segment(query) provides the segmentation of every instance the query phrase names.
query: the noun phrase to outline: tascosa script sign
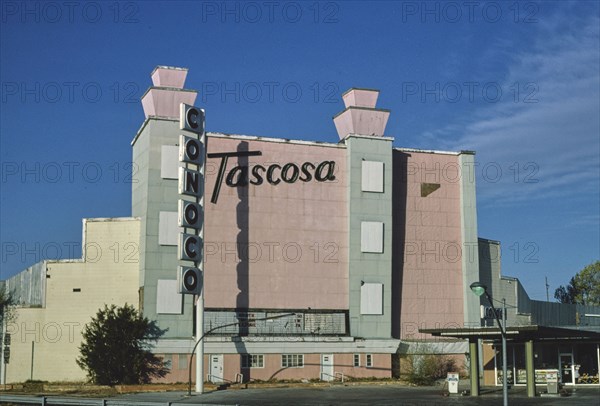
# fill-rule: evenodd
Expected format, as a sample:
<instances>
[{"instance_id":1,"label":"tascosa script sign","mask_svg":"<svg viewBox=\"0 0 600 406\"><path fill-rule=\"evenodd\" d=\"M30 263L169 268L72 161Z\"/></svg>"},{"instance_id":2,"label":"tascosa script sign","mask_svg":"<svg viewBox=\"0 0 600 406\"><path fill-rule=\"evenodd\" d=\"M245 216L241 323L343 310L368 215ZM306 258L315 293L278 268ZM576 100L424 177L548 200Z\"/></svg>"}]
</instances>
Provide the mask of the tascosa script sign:
<instances>
[{"instance_id":1,"label":"tascosa script sign","mask_svg":"<svg viewBox=\"0 0 600 406\"><path fill-rule=\"evenodd\" d=\"M259 185L263 184L265 180L272 185L276 185L283 181L286 183L295 183L296 181L309 182L313 180L320 182L332 181L335 180L335 161L326 161L316 164L310 162L306 162L300 165L293 163L287 163L282 165L275 163L265 166L259 164L253 165L250 169L249 165L240 165L234 166L225 176L227 165L228 157L241 157L258 156L262 155L262 151L238 151L236 152L215 153L207 154L208 158L220 158L221 160L211 199L211 203L217 203L221 185L224 179L227 186L232 187L244 187L250 184L255 185Z\"/></svg>"}]
</instances>

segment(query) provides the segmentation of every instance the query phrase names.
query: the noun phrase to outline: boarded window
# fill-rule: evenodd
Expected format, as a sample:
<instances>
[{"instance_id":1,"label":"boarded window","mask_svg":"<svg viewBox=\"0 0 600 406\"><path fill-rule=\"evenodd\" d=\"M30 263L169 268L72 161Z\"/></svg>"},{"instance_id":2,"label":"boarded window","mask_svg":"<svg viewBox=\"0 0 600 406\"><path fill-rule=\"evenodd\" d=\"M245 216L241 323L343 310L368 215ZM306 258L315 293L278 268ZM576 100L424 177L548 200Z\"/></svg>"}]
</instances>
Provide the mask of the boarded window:
<instances>
[{"instance_id":1,"label":"boarded window","mask_svg":"<svg viewBox=\"0 0 600 406\"><path fill-rule=\"evenodd\" d=\"M362 161L362 169L361 184L363 192L373 192L384 193L384 162L366 161Z\"/></svg>"},{"instance_id":2,"label":"boarded window","mask_svg":"<svg viewBox=\"0 0 600 406\"><path fill-rule=\"evenodd\" d=\"M179 162L178 151L179 147L170 145L161 145L161 178L166 179L178 179L178 172Z\"/></svg>"},{"instance_id":3,"label":"boarded window","mask_svg":"<svg viewBox=\"0 0 600 406\"><path fill-rule=\"evenodd\" d=\"M361 287L361 314L366 315L383 315L383 284L379 283L364 283Z\"/></svg>"},{"instance_id":4,"label":"boarded window","mask_svg":"<svg viewBox=\"0 0 600 406\"><path fill-rule=\"evenodd\" d=\"M157 314L182 314L182 295L177 292L177 280L157 280Z\"/></svg>"},{"instance_id":5,"label":"boarded window","mask_svg":"<svg viewBox=\"0 0 600 406\"><path fill-rule=\"evenodd\" d=\"M180 231L178 224L178 212L165 212L161 211L159 214L159 245L172 245L176 246L178 243L178 239Z\"/></svg>"},{"instance_id":6,"label":"boarded window","mask_svg":"<svg viewBox=\"0 0 600 406\"><path fill-rule=\"evenodd\" d=\"M383 253L384 227L384 222L361 222L361 251L368 253Z\"/></svg>"}]
</instances>

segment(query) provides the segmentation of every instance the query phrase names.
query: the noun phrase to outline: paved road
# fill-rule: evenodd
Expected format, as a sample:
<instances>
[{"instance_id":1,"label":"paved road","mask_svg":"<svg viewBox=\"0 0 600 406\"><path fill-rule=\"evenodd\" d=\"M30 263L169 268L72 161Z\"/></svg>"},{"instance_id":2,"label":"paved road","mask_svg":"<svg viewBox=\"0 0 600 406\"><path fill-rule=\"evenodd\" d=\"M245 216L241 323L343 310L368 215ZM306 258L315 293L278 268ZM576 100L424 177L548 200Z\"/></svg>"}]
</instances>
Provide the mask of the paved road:
<instances>
[{"instance_id":1,"label":"paved road","mask_svg":"<svg viewBox=\"0 0 600 406\"><path fill-rule=\"evenodd\" d=\"M254 406L263 405L283 405L287 406L304 405L372 405L432 406L457 404L464 405L483 405L487 406L502 405L502 391L496 389L488 391L478 398L465 396L443 397L440 388L414 388L398 385L363 385L359 386L339 386L315 388L286 388L231 390L215 391L201 395L193 395L189 397L184 393L140 394L119 396L119 400L165 401L178 402L190 404L210 404ZM524 388L512 388L509 392L509 405L585 405L600 406L600 388L589 388L577 389L569 397L544 397L528 398Z\"/></svg>"},{"instance_id":2,"label":"paved road","mask_svg":"<svg viewBox=\"0 0 600 406\"><path fill-rule=\"evenodd\" d=\"M189 396L184 392L145 393L122 395L107 399L109 405L127 406L132 405L174 406L181 405L238 405L243 406L283 405L287 406L306 405L340 406L353 405L392 405L403 406L482 405L489 406L502 405L502 391L495 388L484 392L480 397L457 396L445 397L439 387L412 388L394 384L381 385L336 386L328 387L303 387L227 390L215 391L199 395ZM571 397L545 397L527 398L525 388L511 388L509 392L509 405L581 405L600 406L600 387L572 389ZM64 397L51 397L51 404L58 405L90 404L101 405L103 400L98 399L70 397L63 402ZM28 398L40 405L39 399ZM2 395L0 395L0 405L2 402ZM19 402L11 404L24 404Z\"/></svg>"}]
</instances>

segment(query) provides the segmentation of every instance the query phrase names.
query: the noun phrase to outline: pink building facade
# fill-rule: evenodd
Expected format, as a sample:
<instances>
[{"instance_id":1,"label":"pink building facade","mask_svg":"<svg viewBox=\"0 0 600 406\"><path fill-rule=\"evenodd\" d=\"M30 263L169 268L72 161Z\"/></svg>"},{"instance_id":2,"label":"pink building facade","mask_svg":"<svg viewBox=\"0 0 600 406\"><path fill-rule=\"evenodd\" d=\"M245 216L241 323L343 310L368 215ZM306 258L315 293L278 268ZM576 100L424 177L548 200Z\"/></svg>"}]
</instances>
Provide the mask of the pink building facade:
<instances>
[{"instance_id":1,"label":"pink building facade","mask_svg":"<svg viewBox=\"0 0 600 406\"><path fill-rule=\"evenodd\" d=\"M469 284L479 279L473 152L426 151L393 147L393 138L384 134L390 111L376 107L378 90L355 88L342 95L346 108L333 119L340 141L312 142L208 132L204 198L204 270L205 330L234 322L240 324L217 330L205 339L206 381L306 379L332 380L339 376L366 377L392 377L392 359L405 348L430 339L418 333L419 328L479 325L479 299L467 293ZM133 158L139 180L132 187L132 215L141 218L139 295L142 312L168 331L154 349L172 363L167 381L187 381L187 360L193 344L194 306L191 295L180 295L173 290L177 269L177 218L178 184L179 103L194 104L195 92L182 88L188 70L158 66L152 74L154 84L142 98L146 119L132 142ZM459 354L466 352L462 345L447 346L438 344L437 351ZM278 319L258 320L277 315Z\"/></svg>"}]
</instances>

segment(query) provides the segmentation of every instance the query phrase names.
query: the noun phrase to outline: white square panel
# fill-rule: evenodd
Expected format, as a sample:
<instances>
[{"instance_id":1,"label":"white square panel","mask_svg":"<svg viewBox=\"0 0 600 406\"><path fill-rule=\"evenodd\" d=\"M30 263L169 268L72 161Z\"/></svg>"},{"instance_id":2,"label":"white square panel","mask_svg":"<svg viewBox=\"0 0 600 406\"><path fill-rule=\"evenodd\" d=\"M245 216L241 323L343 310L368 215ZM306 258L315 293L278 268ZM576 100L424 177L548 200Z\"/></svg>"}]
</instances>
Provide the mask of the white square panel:
<instances>
[{"instance_id":1,"label":"white square panel","mask_svg":"<svg viewBox=\"0 0 600 406\"><path fill-rule=\"evenodd\" d=\"M179 147L170 145L161 145L161 178L166 179L178 179L179 155Z\"/></svg>"},{"instance_id":2,"label":"white square panel","mask_svg":"<svg viewBox=\"0 0 600 406\"><path fill-rule=\"evenodd\" d=\"M161 211L159 214L159 245L171 245L178 246L178 238L181 231L180 227L178 225L178 212L165 212Z\"/></svg>"},{"instance_id":3,"label":"white square panel","mask_svg":"<svg viewBox=\"0 0 600 406\"><path fill-rule=\"evenodd\" d=\"M177 292L177 280L157 280L157 314L182 314L182 295Z\"/></svg>"},{"instance_id":4,"label":"white square panel","mask_svg":"<svg viewBox=\"0 0 600 406\"><path fill-rule=\"evenodd\" d=\"M361 251L368 253L383 253L384 229L384 222L361 222Z\"/></svg>"},{"instance_id":5,"label":"white square panel","mask_svg":"<svg viewBox=\"0 0 600 406\"><path fill-rule=\"evenodd\" d=\"M383 315L383 284L379 283L364 283L361 287L361 314L366 315Z\"/></svg>"},{"instance_id":6,"label":"white square panel","mask_svg":"<svg viewBox=\"0 0 600 406\"><path fill-rule=\"evenodd\" d=\"M362 161L361 184L363 192L373 192L384 193L384 162L368 161Z\"/></svg>"}]
</instances>

